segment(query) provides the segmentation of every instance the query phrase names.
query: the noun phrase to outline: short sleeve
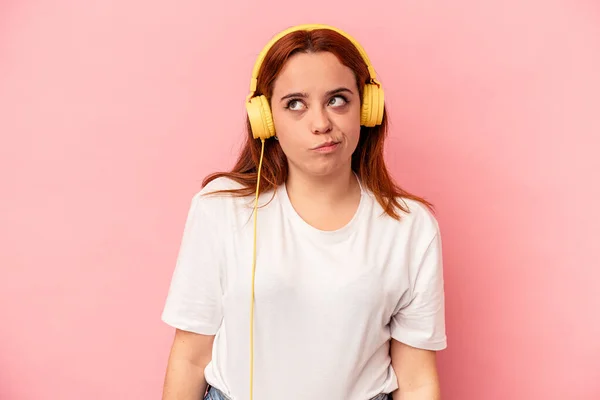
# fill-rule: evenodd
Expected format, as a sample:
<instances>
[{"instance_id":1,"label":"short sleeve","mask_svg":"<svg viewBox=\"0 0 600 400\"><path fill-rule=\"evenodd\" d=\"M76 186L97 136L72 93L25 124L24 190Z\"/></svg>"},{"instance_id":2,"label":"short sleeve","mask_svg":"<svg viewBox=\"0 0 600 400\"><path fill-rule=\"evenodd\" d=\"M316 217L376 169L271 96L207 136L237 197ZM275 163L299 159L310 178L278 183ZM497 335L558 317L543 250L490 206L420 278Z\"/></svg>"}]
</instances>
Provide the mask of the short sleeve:
<instances>
[{"instance_id":1,"label":"short sleeve","mask_svg":"<svg viewBox=\"0 0 600 400\"><path fill-rule=\"evenodd\" d=\"M445 303L441 237L438 230L423 250L418 251L419 256L410 268L410 289L393 316L390 323L391 334L392 338L413 347L430 350L444 350L447 346L447 341L445 329Z\"/></svg>"},{"instance_id":2,"label":"short sleeve","mask_svg":"<svg viewBox=\"0 0 600 400\"><path fill-rule=\"evenodd\" d=\"M162 320L167 324L176 328L201 334L211 335L216 333L221 323L222 317L222 295L220 274L222 249L217 242L219 236L217 230L218 224L214 223L214 213L206 212L201 194L197 193L193 198L187 217L176 263L162 315Z\"/></svg>"}]
</instances>

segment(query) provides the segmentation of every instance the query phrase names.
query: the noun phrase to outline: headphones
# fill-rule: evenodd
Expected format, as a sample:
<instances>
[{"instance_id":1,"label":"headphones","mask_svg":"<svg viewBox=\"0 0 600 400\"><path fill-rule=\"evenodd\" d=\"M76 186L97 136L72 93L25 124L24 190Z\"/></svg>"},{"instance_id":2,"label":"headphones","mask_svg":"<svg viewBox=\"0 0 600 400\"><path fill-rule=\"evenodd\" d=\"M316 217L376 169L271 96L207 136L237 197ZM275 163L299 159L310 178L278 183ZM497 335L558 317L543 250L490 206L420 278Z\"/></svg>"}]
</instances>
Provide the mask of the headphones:
<instances>
[{"instance_id":1,"label":"headphones","mask_svg":"<svg viewBox=\"0 0 600 400\"><path fill-rule=\"evenodd\" d=\"M264 95L255 96L257 85L258 74L267 53L275 43L287 34L297 31L308 31L320 29L327 29L337 32L349 40L359 52L368 68L370 78L368 83L364 84L360 122L362 126L373 127L382 123L384 107L384 94L381 84L377 81L375 72L366 53L360 44L348 34L331 26L319 24L307 24L296 26L283 31L276 35L262 50L253 68L249 94L246 100L246 107L253 137L261 140L262 145L257 172L256 192L253 213L254 221L252 273L251 284L250 327L250 388L249 399L253 400L254 332L255 277L256 263L257 221L259 190L262 165L264 153L265 140L275 136L274 122L268 100Z\"/></svg>"},{"instance_id":2,"label":"headphones","mask_svg":"<svg viewBox=\"0 0 600 400\"><path fill-rule=\"evenodd\" d=\"M251 126L252 134L255 139L267 139L275 135L275 130L271 111L268 100L265 95L254 96L257 88L257 80L259 71L268 52L275 43L287 34L297 31L308 31L320 29L326 29L334 31L340 34L349 40L355 47L361 55L368 68L370 78L369 82L364 85L363 96L363 102L361 110L361 125L368 127L373 127L382 123L384 106L384 93L380 82L377 81L375 72L366 53L360 44L348 34L338 29L331 26L320 24L306 24L296 26L283 31L276 35L262 50L255 64L253 69L250 87L250 93L247 97L246 102L246 106L247 112Z\"/></svg>"}]
</instances>

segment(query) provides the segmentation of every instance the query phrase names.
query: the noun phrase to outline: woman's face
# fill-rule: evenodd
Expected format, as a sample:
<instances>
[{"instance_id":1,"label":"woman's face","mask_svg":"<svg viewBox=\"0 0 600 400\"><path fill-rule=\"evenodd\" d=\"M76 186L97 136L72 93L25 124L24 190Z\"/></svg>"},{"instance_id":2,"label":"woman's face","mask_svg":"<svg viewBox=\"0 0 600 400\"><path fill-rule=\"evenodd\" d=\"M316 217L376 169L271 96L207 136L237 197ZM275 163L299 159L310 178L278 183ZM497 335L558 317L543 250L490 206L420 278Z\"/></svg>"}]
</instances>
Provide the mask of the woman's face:
<instances>
[{"instance_id":1,"label":"woman's face","mask_svg":"<svg viewBox=\"0 0 600 400\"><path fill-rule=\"evenodd\" d=\"M291 173L298 172L315 176L323 176L333 174L345 168L350 168L352 155L358 143L360 132L360 100L355 76L352 70L340 63L334 54L326 52L316 53L297 53L289 59L275 81L270 105L273 116L276 134L283 151L287 157Z\"/></svg>"}]
</instances>

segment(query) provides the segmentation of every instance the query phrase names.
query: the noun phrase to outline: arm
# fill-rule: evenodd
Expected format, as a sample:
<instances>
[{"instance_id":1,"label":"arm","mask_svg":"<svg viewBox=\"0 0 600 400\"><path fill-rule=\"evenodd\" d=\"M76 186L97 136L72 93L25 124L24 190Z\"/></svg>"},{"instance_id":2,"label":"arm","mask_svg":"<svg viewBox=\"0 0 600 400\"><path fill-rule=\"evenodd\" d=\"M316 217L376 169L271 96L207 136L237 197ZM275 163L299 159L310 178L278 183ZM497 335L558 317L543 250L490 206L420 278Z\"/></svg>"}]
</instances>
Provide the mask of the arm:
<instances>
[{"instance_id":1,"label":"arm","mask_svg":"<svg viewBox=\"0 0 600 400\"><path fill-rule=\"evenodd\" d=\"M393 400L441 400L439 381L436 364L436 354L434 351L415 348L400 342L392 338L391 343L391 356L393 368L396 374L399 388L393 394Z\"/></svg>"},{"instance_id":2,"label":"arm","mask_svg":"<svg viewBox=\"0 0 600 400\"><path fill-rule=\"evenodd\" d=\"M207 385L204 375L204 370L211 359L212 347L214 339L214 335L202 335L177 329L170 352L164 384L162 400L198 400L202 399L206 391Z\"/></svg>"},{"instance_id":3,"label":"arm","mask_svg":"<svg viewBox=\"0 0 600 400\"><path fill-rule=\"evenodd\" d=\"M177 261L162 316L162 320L176 329L167 365L162 400L203 400L207 385L203 371L211 360L214 339L222 320L220 270L222 266L221 249L218 245L219 236L218 225L212 217L200 195L196 195L193 199L188 215Z\"/></svg>"},{"instance_id":4,"label":"arm","mask_svg":"<svg viewBox=\"0 0 600 400\"><path fill-rule=\"evenodd\" d=\"M442 246L437 223L433 223L433 229L435 233L430 240L423 240L425 236L416 237L413 246L415 257L411 264L408 275L410 283L409 289L405 291L397 307L397 311L390 321L391 333L390 353L392 366L397 378L398 388L393 394L393 400L441 400L440 386L436 364L436 352L446 348L444 285L442 253Z\"/></svg>"}]
</instances>

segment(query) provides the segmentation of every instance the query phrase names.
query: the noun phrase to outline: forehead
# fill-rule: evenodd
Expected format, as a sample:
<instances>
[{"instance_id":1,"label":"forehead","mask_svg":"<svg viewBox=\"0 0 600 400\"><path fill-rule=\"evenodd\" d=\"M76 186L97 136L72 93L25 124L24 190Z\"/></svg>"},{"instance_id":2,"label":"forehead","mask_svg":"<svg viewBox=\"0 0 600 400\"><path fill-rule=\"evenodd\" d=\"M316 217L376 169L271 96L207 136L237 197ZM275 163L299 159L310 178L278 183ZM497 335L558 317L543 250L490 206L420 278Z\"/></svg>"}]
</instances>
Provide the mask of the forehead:
<instances>
[{"instance_id":1,"label":"forehead","mask_svg":"<svg viewBox=\"0 0 600 400\"><path fill-rule=\"evenodd\" d=\"M352 70L341 63L334 54L327 52L319 52L315 53L298 53L290 57L280 72L274 83L273 89L274 93L280 93L284 91L296 90L309 92L321 90L325 91L342 86L350 88L354 88L356 84L355 76Z\"/></svg>"}]
</instances>

